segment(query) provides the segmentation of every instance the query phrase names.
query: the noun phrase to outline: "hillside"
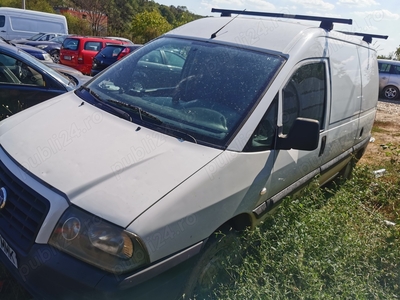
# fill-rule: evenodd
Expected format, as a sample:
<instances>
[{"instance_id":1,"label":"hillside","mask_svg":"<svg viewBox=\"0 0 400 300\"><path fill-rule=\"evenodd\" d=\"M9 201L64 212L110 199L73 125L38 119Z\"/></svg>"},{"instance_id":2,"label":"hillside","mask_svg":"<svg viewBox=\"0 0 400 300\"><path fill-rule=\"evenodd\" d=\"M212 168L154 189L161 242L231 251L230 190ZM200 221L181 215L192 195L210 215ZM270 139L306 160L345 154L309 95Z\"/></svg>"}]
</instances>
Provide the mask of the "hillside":
<instances>
[{"instance_id":1,"label":"hillside","mask_svg":"<svg viewBox=\"0 0 400 300\"><path fill-rule=\"evenodd\" d=\"M55 13L59 13L67 9L70 13L64 13L67 18L70 33L83 35L106 36L118 36L130 39L136 43L144 43L174 28L191 21L203 17L189 12L186 6L168 6L159 4L153 1L145 0L38 0L36 1L26 1L26 9ZM2 0L0 6L9 7L21 8L21 0Z\"/></svg>"}]
</instances>

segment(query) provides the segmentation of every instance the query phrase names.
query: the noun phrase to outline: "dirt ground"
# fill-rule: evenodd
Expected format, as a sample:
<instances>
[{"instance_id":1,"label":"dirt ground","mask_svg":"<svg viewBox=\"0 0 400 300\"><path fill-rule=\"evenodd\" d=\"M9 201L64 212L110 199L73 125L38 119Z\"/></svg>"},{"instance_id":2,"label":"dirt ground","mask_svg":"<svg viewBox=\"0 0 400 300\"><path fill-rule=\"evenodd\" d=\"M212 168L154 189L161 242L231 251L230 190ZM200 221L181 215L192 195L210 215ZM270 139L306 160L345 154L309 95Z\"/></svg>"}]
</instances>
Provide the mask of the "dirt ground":
<instances>
[{"instance_id":1,"label":"dirt ground","mask_svg":"<svg viewBox=\"0 0 400 300\"><path fill-rule=\"evenodd\" d=\"M383 146L389 149L395 147L400 148L400 100L396 101L379 100L378 105L377 114L375 120L374 127L372 133L372 139L368 146L366 151L359 163L369 163L372 161L377 164L379 161L391 159L389 155L388 157L383 150Z\"/></svg>"}]
</instances>

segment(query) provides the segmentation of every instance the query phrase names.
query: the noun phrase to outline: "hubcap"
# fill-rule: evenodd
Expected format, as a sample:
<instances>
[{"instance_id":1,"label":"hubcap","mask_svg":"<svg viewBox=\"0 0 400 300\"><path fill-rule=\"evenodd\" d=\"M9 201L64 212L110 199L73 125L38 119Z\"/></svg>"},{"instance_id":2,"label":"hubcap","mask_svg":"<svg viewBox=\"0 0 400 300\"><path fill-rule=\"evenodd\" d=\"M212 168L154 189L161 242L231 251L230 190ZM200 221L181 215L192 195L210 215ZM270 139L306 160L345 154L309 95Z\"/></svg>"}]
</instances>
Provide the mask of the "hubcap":
<instances>
[{"instance_id":1,"label":"hubcap","mask_svg":"<svg viewBox=\"0 0 400 300\"><path fill-rule=\"evenodd\" d=\"M391 99L396 98L397 94L397 91L393 88L388 88L385 90L385 94L386 98Z\"/></svg>"}]
</instances>

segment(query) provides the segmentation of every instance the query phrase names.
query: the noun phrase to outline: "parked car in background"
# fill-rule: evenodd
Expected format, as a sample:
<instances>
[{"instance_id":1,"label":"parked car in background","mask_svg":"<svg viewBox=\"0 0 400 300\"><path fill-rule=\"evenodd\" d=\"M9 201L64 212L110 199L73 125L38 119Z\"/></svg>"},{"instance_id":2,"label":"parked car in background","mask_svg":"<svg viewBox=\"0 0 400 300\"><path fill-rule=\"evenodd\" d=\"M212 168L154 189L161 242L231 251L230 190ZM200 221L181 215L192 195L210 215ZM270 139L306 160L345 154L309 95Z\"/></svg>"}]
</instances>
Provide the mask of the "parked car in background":
<instances>
[{"instance_id":1,"label":"parked car in background","mask_svg":"<svg viewBox=\"0 0 400 300\"><path fill-rule=\"evenodd\" d=\"M38 33L42 32L68 34L68 26L66 18L64 15L43 12L24 9L5 7L0 7L0 36L8 40L25 38L29 38Z\"/></svg>"},{"instance_id":2,"label":"parked car in background","mask_svg":"<svg viewBox=\"0 0 400 300\"><path fill-rule=\"evenodd\" d=\"M84 83L88 81L92 77L83 74L83 73L71 67L64 65L58 63L45 61L43 63L52 69L58 72L72 80L79 86Z\"/></svg>"},{"instance_id":3,"label":"parked car in background","mask_svg":"<svg viewBox=\"0 0 400 300\"><path fill-rule=\"evenodd\" d=\"M33 46L43 50L50 54L50 55L52 59L55 63L59 63L59 61L60 49L63 42L66 38L70 36L71 35L60 35L48 41L28 41L24 43L26 45Z\"/></svg>"},{"instance_id":4,"label":"parked car in background","mask_svg":"<svg viewBox=\"0 0 400 300\"><path fill-rule=\"evenodd\" d=\"M100 37L78 36L73 36L65 39L61 47L60 54L60 63L67 65L76 69L82 72L83 74L88 75L91 73L92 63L94 56L104 47L109 44L129 44L129 42L113 39Z\"/></svg>"},{"instance_id":5,"label":"parked car in background","mask_svg":"<svg viewBox=\"0 0 400 300\"><path fill-rule=\"evenodd\" d=\"M71 91L78 87L91 77L77 76L71 72L69 76L65 76L42 63L34 57L11 44L1 41L0 48L0 120L12 115L24 109L66 92Z\"/></svg>"},{"instance_id":6,"label":"parked car in background","mask_svg":"<svg viewBox=\"0 0 400 300\"><path fill-rule=\"evenodd\" d=\"M379 73L379 88L381 96L389 100L395 100L399 99L400 83L400 61L378 59Z\"/></svg>"},{"instance_id":7,"label":"parked car in background","mask_svg":"<svg viewBox=\"0 0 400 300\"><path fill-rule=\"evenodd\" d=\"M43 61L52 62L51 56L45 51L32 46L20 44L16 44L6 40L4 38L0 37L0 42L6 43L11 45L28 53L33 56L39 60Z\"/></svg>"},{"instance_id":8,"label":"parked car in background","mask_svg":"<svg viewBox=\"0 0 400 300\"><path fill-rule=\"evenodd\" d=\"M126 38L118 37L109 36L105 38L120 40L121 41L123 41L129 44L134 44L132 41Z\"/></svg>"},{"instance_id":9,"label":"parked car in background","mask_svg":"<svg viewBox=\"0 0 400 300\"><path fill-rule=\"evenodd\" d=\"M118 60L130 53L136 50L142 46L141 44L125 45L118 45L110 44L105 47L97 53L95 57L93 58L92 67L90 74L92 76L94 76Z\"/></svg>"},{"instance_id":10,"label":"parked car in background","mask_svg":"<svg viewBox=\"0 0 400 300\"><path fill-rule=\"evenodd\" d=\"M59 36L65 35L66 34L52 33L38 33L26 39L15 39L11 40L11 42L19 44L28 44L35 41L35 42L48 41Z\"/></svg>"}]
</instances>

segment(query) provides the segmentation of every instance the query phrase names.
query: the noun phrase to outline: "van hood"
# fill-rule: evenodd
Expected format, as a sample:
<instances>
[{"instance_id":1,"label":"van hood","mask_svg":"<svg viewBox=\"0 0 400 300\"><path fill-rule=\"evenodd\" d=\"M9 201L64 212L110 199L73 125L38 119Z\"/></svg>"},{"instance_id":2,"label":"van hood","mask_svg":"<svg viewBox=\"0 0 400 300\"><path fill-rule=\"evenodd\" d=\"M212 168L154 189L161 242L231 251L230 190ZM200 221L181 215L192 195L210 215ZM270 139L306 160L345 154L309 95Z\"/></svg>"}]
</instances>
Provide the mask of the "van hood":
<instances>
[{"instance_id":1,"label":"van hood","mask_svg":"<svg viewBox=\"0 0 400 300\"><path fill-rule=\"evenodd\" d=\"M82 100L71 92L52 99L17 114L0 123L0 145L10 156L40 180L58 190L66 196L70 202L84 209L120 226L125 227L152 205L217 156L222 150L214 149L168 136L127 121L103 111Z\"/></svg>"}]
</instances>

